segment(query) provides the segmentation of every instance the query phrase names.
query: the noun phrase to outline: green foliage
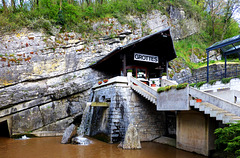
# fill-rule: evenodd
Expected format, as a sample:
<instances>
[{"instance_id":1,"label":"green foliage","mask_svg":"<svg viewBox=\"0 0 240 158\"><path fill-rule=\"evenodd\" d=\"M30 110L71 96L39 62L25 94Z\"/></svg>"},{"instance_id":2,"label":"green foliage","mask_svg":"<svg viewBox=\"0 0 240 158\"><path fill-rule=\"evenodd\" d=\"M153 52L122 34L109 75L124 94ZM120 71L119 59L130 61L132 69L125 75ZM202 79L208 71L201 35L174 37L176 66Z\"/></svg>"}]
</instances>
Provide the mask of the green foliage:
<instances>
[{"instance_id":1,"label":"green foliage","mask_svg":"<svg viewBox=\"0 0 240 158\"><path fill-rule=\"evenodd\" d=\"M164 92L165 91L165 87L159 87L157 90L158 93Z\"/></svg>"},{"instance_id":2,"label":"green foliage","mask_svg":"<svg viewBox=\"0 0 240 158\"><path fill-rule=\"evenodd\" d=\"M169 91L171 89L177 89L177 90L186 88L188 84L189 83L182 83L184 84L177 85L173 85L169 86L161 87L158 88L157 91L159 93L166 91Z\"/></svg>"},{"instance_id":3,"label":"green foliage","mask_svg":"<svg viewBox=\"0 0 240 158\"><path fill-rule=\"evenodd\" d=\"M224 84L225 84L229 83L232 78L233 80L233 77L229 77L231 78L224 78L220 81Z\"/></svg>"},{"instance_id":4,"label":"green foliage","mask_svg":"<svg viewBox=\"0 0 240 158\"><path fill-rule=\"evenodd\" d=\"M168 74L165 72L160 75L165 76Z\"/></svg>"},{"instance_id":5,"label":"green foliage","mask_svg":"<svg viewBox=\"0 0 240 158\"><path fill-rule=\"evenodd\" d=\"M196 83L196 87L199 89L203 84L208 83L205 81L200 82Z\"/></svg>"},{"instance_id":6,"label":"green foliage","mask_svg":"<svg viewBox=\"0 0 240 158\"><path fill-rule=\"evenodd\" d=\"M177 85L173 85L169 87L171 88L169 89L177 89Z\"/></svg>"},{"instance_id":7,"label":"green foliage","mask_svg":"<svg viewBox=\"0 0 240 158\"><path fill-rule=\"evenodd\" d=\"M197 84L196 83L193 83L189 84L189 86L193 87Z\"/></svg>"},{"instance_id":8,"label":"green foliage","mask_svg":"<svg viewBox=\"0 0 240 158\"><path fill-rule=\"evenodd\" d=\"M210 85L214 85L216 82L217 81L219 80L212 80L210 81L209 82Z\"/></svg>"},{"instance_id":9,"label":"green foliage","mask_svg":"<svg viewBox=\"0 0 240 158\"><path fill-rule=\"evenodd\" d=\"M188 83L184 83L177 85L176 89L179 90L179 89L183 89L187 87Z\"/></svg>"},{"instance_id":10,"label":"green foliage","mask_svg":"<svg viewBox=\"0 0 240 158\"><path fill-rule=\"evenodd\" d=\"M133 70L132 69L128 69L127 72L133 72Z\"/></svg>"},{"instance_id":11,"label":"green foliage","mask_svg":"<svg viewBox=\"0 0 240 158\"><path fill-rule=\"evenodd\" d=\"M217 137L215 144L216 144L218 149L223 150L227 153L228 157L232 158L235 157L240 157L240 122L236 123L232 123L228 126L230 127L220 128L219 128L215 130L215 134Z\"/></svg>"}]
</instances>

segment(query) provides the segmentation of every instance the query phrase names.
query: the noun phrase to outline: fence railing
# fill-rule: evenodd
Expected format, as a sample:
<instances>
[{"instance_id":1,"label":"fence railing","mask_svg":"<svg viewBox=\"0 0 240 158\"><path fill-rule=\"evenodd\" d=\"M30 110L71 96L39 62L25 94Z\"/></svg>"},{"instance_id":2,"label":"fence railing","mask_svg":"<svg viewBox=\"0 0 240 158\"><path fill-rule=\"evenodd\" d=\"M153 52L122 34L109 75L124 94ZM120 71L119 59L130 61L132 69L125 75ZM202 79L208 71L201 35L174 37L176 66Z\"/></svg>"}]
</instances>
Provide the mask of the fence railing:
<instances>
[{"instance_id":1,"label":"fence railing","mask_svg":"<svg viewBox=\"0 0 240 158\"><path fill-rule=\"evenodd\" d=\"M235 66L237 67L229 69L227 67L226 74L225 76L225 69L217 70L216 69L213 73L213 71L209 73L209 81L214 80L220 80L224 78L235 77L236 77L240 76L240 68L239 66ZM203 73L191 76L182 77L180 81L180 83L186 83L184 82L191 83L195 83L203 81L207 81L207 72L205 73L203 75Z\"/></svg>"}]
</instances>

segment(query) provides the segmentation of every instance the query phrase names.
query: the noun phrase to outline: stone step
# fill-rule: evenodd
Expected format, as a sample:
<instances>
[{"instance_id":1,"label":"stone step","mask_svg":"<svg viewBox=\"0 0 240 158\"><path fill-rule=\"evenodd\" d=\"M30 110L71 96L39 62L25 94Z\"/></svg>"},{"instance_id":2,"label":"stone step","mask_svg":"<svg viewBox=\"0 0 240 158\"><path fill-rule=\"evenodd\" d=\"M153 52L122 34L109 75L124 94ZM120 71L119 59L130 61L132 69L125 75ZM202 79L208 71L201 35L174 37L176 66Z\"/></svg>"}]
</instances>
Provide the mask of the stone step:
<instances>
[{"instance_id":1,"label":"stone step","mask_svg":"<svg viewBox=\"0 0 240 158\"><path fill-rule=\"evenodd\" d=\"M224 124L238 121L239 119L240 121L240 117L236 115L231 113L231 112L226 111L214 105L207 102L200 102L202 103L197 102L194 100L190 100L190 104L189 105L197 109L199 109L199 111L203 111L205 115L206 114L209 114L211 118L212 117L216 117L216 120L219 120L223 122Z\"/></svg>"}]
</instances>

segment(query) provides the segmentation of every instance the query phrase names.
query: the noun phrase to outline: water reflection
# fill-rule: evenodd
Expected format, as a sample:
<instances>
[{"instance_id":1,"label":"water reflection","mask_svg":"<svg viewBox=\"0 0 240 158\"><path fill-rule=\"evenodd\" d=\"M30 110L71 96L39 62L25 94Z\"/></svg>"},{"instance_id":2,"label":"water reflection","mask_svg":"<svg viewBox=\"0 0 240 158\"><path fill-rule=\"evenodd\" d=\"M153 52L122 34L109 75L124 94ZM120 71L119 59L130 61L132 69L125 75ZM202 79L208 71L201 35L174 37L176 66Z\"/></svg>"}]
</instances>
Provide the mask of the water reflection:
<instances>
[{"instance_id":1,"label":"water reflection","mask_svg":"<svg viewBox=\"0 0 240 158\"><path fill-rule=\"evenodd\" d=\"M16 140L8 138L0 138L0 157L3 158L80 158L78 157L85 158L144 158L148 157L153 158L206 158L206 157L199 155L179 150L169 146L156 143L148 142L142 142L142 150L124 150L116 147L119 144L109 144L96 140L92 140L94 143L87 146L83 146L68 144L61 144L61 137L46 137L44 138L34 138L26 140Z\"/></svg>"}]
</instances>

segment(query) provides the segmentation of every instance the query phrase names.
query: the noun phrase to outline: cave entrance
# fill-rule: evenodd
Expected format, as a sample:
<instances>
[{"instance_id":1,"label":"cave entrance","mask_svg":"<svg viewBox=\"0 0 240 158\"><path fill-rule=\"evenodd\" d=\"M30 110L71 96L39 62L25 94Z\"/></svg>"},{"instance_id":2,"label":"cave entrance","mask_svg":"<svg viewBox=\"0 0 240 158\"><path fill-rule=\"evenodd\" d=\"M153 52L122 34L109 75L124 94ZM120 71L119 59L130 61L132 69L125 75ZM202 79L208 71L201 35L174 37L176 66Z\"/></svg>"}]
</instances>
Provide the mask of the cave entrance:
<instances>
[{"instance_id":1,"label":"cave entrance","mask_svg":"<svg viewBox=\"0 0 240 158\"><path fill-rule=\"evenodd\" d=\"M6 120L2 122L0 122L0 137L10 137L8 126L7 120Z\"/></svg>"}]
</instances>

